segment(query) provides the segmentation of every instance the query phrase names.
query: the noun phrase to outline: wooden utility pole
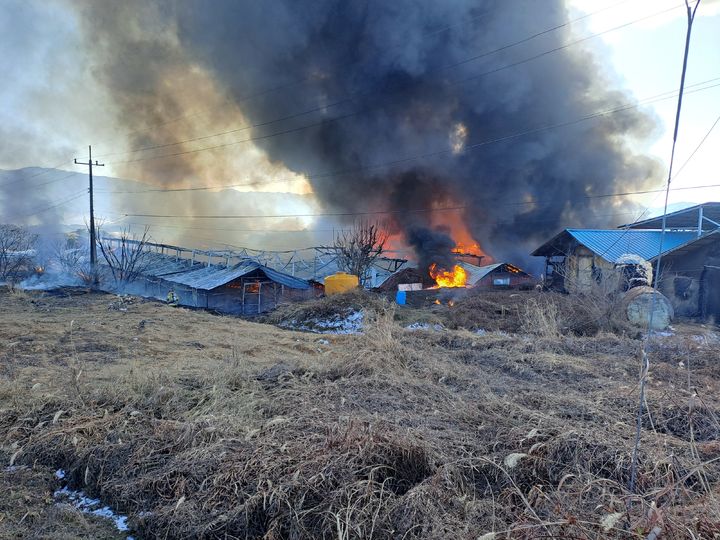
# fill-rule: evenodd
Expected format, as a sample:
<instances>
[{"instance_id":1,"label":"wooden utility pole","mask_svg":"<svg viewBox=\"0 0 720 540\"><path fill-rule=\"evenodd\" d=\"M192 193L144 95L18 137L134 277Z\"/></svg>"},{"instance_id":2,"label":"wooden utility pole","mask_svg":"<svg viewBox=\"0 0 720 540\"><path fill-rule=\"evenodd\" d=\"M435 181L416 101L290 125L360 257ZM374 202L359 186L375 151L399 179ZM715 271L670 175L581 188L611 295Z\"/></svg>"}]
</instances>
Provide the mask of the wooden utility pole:
<instances>
[{"instance_id":1,"label":"wooden utility pole","mask_svg":"<svg viewBox=\"0 0 720 540\"><path fill-rule=\"evenodd\" d=\"M88 147L88 163L80 162L75 157L74 164L85 165L89 167L89 196L90 218L89 230L90 236L90 259L94 283L98 283L97 265L96 232L94 216L93 176L93 166L104 166L104 164L100 164L97 160L93 163L91 146Z\"/></svg>"}]
</instances>

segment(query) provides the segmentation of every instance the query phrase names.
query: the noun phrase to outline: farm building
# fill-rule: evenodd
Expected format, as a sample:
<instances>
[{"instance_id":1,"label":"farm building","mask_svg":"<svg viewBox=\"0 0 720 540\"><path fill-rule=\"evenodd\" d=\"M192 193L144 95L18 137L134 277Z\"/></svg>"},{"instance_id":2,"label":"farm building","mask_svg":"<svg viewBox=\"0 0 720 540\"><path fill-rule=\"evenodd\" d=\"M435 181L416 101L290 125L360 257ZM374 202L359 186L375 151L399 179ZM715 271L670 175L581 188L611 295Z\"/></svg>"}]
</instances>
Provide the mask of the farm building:
<instances>
[{"instance_id":1,"label":"farm building","mask_svg":"<svg viewBox=\"0 0 720 540\"><path fill-rule=\"evenodd\" d=\"M531 287L537 282L534 277L519 268L509 263L499 263L482 266L476 266L462 261L458 263L467 271L467 285L472 287L485 288L508 288Z\"/></svg>"},{"instance_id":2,"label":"farm building","mask_svg":"<svg viewBox=\"0 0 720 540\"><path fill-rule=\"evenodd\" d=\"M534 251L532 255L545 257L546 263L545 279L547 287L568 292L584 292L604 275L616 274L621 267L624 288L630 287L637 267L629 256L636 256L655 265L658 255L662 250L660 276L653 276L651 270L648 276L652 281L657 280L659 290L670 299L676 314L682 316L720 319L720 203L707 203L666 215L666 233L662 235L662 216L610 230L566 229Z\"/></svg>"},{"instance_id":3,"label":"farm building","mask_svg":"<svg viewBox=\"0 0 720 540\"><path fill-rule=\"evenodd\" d=\"M280 303L309 298L322 293L322 287L312 282L267 267L254 260L246 259L232 264L229 257L218 263L212 263L212 253L204 252L208 260L199 262L196 251L165 245L147 244L137 277L123 287L124 292L165 300L171 289L178 295L180 305L213 310L221 313L251 315L268 311ZM169 254L174 249L174 255Z\"/></svg>"},{"instance_id":4,"label":"farm building","mask_svg":"<svg viewBox=\"0 0 720 540\"><path fill-rule=\"evenodd\" d=\"M534 277L514 265L507 263L499 263L482 266L472 264L461 259L456 263L466 271L467 279L466 283L467 287L510 289L528 286L533 286L537 281ZM390 275L377 289L387 292L398 291L400 286L418 285L422 284L427 285L428 281L432 282L427 274L414 267L406 267Z\"/></svg>"}]
</instances>

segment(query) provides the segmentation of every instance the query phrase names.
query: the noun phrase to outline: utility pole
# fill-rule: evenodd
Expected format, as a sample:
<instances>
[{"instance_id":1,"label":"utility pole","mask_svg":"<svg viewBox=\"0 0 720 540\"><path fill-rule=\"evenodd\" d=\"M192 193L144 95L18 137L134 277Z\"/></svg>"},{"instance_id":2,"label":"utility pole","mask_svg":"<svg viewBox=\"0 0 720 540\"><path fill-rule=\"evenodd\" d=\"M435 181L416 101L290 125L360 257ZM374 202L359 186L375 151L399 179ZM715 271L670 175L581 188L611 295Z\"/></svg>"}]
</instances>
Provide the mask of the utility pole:
<instances>
[{"instance_id":1,"label":"utility pole","mask_svg":"<svg viewBox=\"0 0 720 540\"><path fill-rule=\"evenodd\" d=\"M96 233L94 215L93 177L93 166L104 166L104 164L100 164L97 160L93 163L91 146L88 147L88 163L80 162L75 158L74 163L80 165L86 165L89 169L89 196L90 218L89 230L90 236L90 259L93 276L93 281L95 285L98 281L97 266Z\"/></svg>"}]
</instances>

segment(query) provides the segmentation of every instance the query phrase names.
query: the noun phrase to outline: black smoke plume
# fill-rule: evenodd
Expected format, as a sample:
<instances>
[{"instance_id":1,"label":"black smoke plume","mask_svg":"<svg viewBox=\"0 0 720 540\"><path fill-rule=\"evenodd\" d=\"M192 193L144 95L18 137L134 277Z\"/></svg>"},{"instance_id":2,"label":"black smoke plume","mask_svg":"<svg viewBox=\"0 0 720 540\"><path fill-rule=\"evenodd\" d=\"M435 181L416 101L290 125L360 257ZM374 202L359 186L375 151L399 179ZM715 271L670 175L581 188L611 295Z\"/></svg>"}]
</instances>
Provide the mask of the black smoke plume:
<instances>
[{"instance_id":1,"label":"black smoke plume","mask_svg":"<svg viewBox=\"0 0 720 540\"><path fill-rule=\"evenodd\" d=\"M202 69L254 126L249 133L272 161L309 176L315 192L327 208L349 212L387 210L393 227L416 249L422 262L450 255L446 231L432 229L429 208L452 204L484 251L497 259L527 260L529 249L566 226L608 226L631 220L632 205L613 198L587 197L644 187L659 176L659 164L628 149L630 141L650 136L655 122L636 108L554 128L545 128L627 104L633 99L617 90L584 45L569 46L529 61L523 60L562 46L575 38L568 26L491 54L486 53L569 21L563 0L497 2L486 0L397 0L390 2L367 0L271 0L160 1L149 11L145 2L100 3L89 0L78 2L87 33L97 42L96 57L102 80L115 97L122 119L131 130L151 119L162 122L179 114L167 76L180 70ZM132 143L167 142L168 131L145 132ZM171 170L184 171L196 154L166 158Z\"/></svg>"}]
</instances>

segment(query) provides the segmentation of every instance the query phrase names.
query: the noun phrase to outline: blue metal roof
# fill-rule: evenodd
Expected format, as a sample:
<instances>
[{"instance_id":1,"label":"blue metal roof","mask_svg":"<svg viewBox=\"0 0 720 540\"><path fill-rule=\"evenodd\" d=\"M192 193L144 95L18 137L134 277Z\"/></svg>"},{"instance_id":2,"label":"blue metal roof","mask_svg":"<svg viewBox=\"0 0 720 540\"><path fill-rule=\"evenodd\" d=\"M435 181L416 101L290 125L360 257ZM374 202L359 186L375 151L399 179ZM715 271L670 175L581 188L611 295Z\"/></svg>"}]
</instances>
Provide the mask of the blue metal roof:
<instances>
[{"instance_id":1,"label":"blue metal roof","mask_svg":"<svg viewBox=\"0 0 720 540\"><path fill-rule=\"evenodd\" d=\"M610 262L616 262L623 254L636 254L647 260L651 260L658 256L660 248L661 230L640 230L636 229L616 230L565 229L569 234L582 245L586 247L599 256ZM666 231L662 244L662 250L663 254L673 250L682 245L698 238L695 232L681 231Z\"/></svg>"}]
</instances>

